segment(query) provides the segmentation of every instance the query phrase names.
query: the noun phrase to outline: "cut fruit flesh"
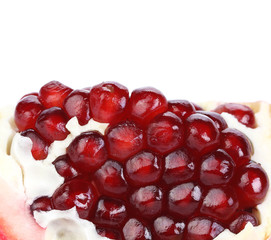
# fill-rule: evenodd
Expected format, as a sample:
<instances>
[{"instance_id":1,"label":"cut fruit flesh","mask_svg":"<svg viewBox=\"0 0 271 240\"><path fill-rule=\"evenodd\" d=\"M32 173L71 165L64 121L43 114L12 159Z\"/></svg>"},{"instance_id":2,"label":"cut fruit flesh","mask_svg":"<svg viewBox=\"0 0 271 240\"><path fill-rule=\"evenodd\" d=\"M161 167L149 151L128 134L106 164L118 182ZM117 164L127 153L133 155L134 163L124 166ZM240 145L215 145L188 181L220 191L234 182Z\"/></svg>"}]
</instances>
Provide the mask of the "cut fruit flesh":
<instances>
[{"instance_id":1,"label":"cut fruit flesh","mask_svg":"<svg viewBox=\"0 0 271 240\"><path fill-rule=\"evenodd\" d=\"M121 176L122 178L122 171L123 173L122 165L123 163L121 162L126 161L125 158L131 158L132 156L127 155L127 157L125 156L126 157L122 157L121 156L120 161L119 161L118 156L115 156L115 158L116 159L112 158L117 161L115 164L120 165L120 167L121 171L120 169ZM144 231L148 232L153 230L148 228L147 226L147 229L145 225L146 223L145 221L149 222L147 221L150 221L147 219L152 218L149 214L145 215L147 216L146 218L142 223L142 219L138 219L137 221L138 221L142 224ZM143 187L140 188L140 186L137 186L134 188L135 187L131 188L135 190L132 191L132 194L137 193L135 194L141 193L140 189L141 189L143 189L141 188L146 186L141 186ZM198 153L200 155L204 153L205 154L206 152L204 151L208 151L209 153L210 149L209 147L208 149L203 151L202 149L196 151L198 152L196 153L198 157ZM159 182L158 185L162 187L162 191L166 191L166 192L169 190L165 190L163 189L167 189L167 185L166 187L163 183L162 186ZM142 148L135 150L135 153L139 153L142 149ZM221 236L225 233L223 232L222 234L218 235L219 236L215 239L219 239L220 237ZM210 130L208 129L205 131L208 136L208 133L210 133ZM144 204L144 202L139 203L141 204L140 206L142 207ZM154 203L157 202L157 198L158 200L157 196L155 197L156 199L154 202ZM269 167L271 166L266 167L268 168L263 167L266 169L270 169ZM190 180L194 181L193 180L193 178L192 175ZM170 152L165 152L166 155L170 154L168 153ZM174 150L175 152L176 148L175 148L170 151L173 151ZM214 141L216 141L217 136L216 138L215 136ZM161 154L161 152L157 152L157 154ZM126 193L129 195L127 196L131 195L131 193ZM155 215L154 213L155 217L157 217L156 214L155 212ZM131 229L131 226L134 226L130 224L129 226L130 226ZM212 146L211 149L213 148L213 145L210 146ZM154 149L150 149L153 151L154 151ZM136 198L137 200L138 202L138 197ZM185 180L188 181L189 181L189 179ZM146 149L146 145L144 145L145 147ZM185 237L182 239L186 239ZM160 211L159 209L158 213ZM261 223L264 224L264 222ZM257 228L256 226L255 230ZM224 231L227 232L227 231L228 230ZM128 142L127 144L129 145ZM145 188L148 189L150 188ZM116 196L111 196L114 197ZM163 212L164 214L164 209ZM131 221L134 222L136 221ZM144 142L143 144L145 144ZM134 149L133 147L132 149ZM118 161L119 163L117 163ZM149 185L151 185L150 183ZM160 212L159 214L161 214ZM129 222L128 220L127 222ZM267 231L269 231L268 229ZM201 239L200 237L199 239ZM208 239L207 237L206 239ZM140 127L141 129L141 126ZM213 126L212 127L213 129ZM133 206L133 203L132 204ZM144 213L143 214L144 216Z\"/></svg>"}]
</instances>

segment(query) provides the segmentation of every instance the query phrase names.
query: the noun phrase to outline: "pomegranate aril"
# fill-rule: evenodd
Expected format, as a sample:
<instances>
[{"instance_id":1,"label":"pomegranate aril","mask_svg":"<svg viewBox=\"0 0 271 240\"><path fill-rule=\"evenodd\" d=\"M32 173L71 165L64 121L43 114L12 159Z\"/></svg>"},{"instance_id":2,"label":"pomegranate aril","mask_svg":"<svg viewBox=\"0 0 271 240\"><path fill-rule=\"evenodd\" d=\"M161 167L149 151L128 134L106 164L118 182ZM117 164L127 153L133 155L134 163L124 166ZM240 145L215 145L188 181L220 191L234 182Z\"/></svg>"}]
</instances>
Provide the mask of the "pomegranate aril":
<instances>
[{"instance_id":1,"label":"pomegranate aril","mask_svg":"<svg viewBox=\"0 0 271 240\"><path fill-rule=\"evenodd\" d=\"M74 179L65 183L58 188L54 193L52 197L52 202L55 209L60 210L67 210L75 207L78 213L80 218L87 219L94 210L98 197L96 190L92 184L92 183L85 180L78 179Z\"/></svg>"},{"instance_id":2,"label":"pomegranate aril","mask_svg":"<svg viewBox=\"0 0 271 240\"><path fill-rule=\"evenodd\" d=\"M145 126L152 119L157 115L166 111L168 106L168 104L166 99L164 95L158 90L154 88L142 88L134 90L131 95L129 103L128 114L131 119L137 123L142 125Z\"/></svg>"},{"instance_id":3,"label":"pomegranate aril","mask_svg":"<svg viewBox=\"0 0 271 240\"><path fill-rule=\"evenodd\" d=\"M111 158L122 162L133 155L137 153L143 149L145 144L143 130L138 127L135 123L128 121L124 122L122 122L107 129L106 133L105 134L109 156Z\"/></svg>"},{"instance_id":4,"label":"pomegranate aril","mask_svg":"<svg viewBox=\"0 0 271 240\"><path fill-rule=\"evenodd\" d=\"M207 116L214 121L215 124L218 130L221 131L228 127L227 123L223 117L219 114L215 112L203 111L197 111L197 113L200 113Z\"/></svg>"},{"instance_id":5,"label":"pomegranate aril","mask_svg":"<svg viewBox=\"0 0 271 240\"><path fill-rule=\"evenodd\" d=\"M78 121L80 125L84 125L87 124L90 119L90 115L89 96L89 91L85 90L74 90L65 98L63 107L69 118L76 117L77 117Z\"/></svg>"},{"instance_id":6,"label":"pomegranate aril","mask_svg":"<svg viewBox=\"0 0 271 240\"><path fill-rule=\"evenodd\" d=\"M220 224L212 220L205 217L195 217L190 220L187 224L187 230L186 239L189 240L211 240L218 236L224 229Z\"/></svg>"},{"instance_id":7,"label":"pomegranate aril","mask_svg":"<svg viewBox=\"0 0 271 240\"><path fill-rule=\"evenodd\" d=\"M204 109L199 105L197 104L192 102L193 105L197 112L198 111L202 111Z\"/></svg>"},{"instance_id":8,"label":"pomegranate aril","mask_svg":"<svg viewBox=\"0 0 271 240\"><path fill-rule=\"evenodd\" d=\"M41 88L39 92L39 99L41 102L45 107L45 108L58 107L63 108L63 104L65 99L69 94L71 91L72 93L72 89L57 81L50 81L50 82L46 84L42 87Z\"/></svg>"},{"instance_id":9,"label":"pomegranate aril","mask_svg":"<svg viewBox=\"0 0 271 240\"><path fill-rule=\"evenodd\" d=\"M186 120L186 132L187 136L186 143L187 147L195 153L201 155L206 154L218 148L218 147L220 143L220 135L218 130L213 120L208 117L204 115L199 113L197 113L190 115Z\"/></svg>"},{"instance_id":10,"label":"pomegranate aril","mask_svg":"<svg viewBox=\"0 0 271 240\"><path fill-rule=\"evenodd\" d=\"M143 186L152 184L158 182L162 174L162 159L158 156L151 152L145 151L139 153L131 158L125 163L124 172L125 177L128 182L133 186Z\"/></svg>"},{"instance_id":11,"label":"pomegranate aril","mask_svg":"<svg viewBox=\"0 0 271 240\"><path fill-rule=\"evenodd\" d=\"M98 188L100 193L102 194L110 197L125 198L128 190L128 186L126 180L124 179L122 166L117 162L109 160L110 161L106 161L104 165L97 171L96 172L94 176L95 182Z\"/></svg>"},{"instance_id":12,"label":"pomegranate aril","mask_svg":"<svg viewBox=\"0 0 271 240\"><path fill-rule=\"evenodd\" d=\"M151 232L150 231L143 223L138 220L134 218L132 218L128 220L122 230L123 236L125 240L151 240L152 238Z\"/></svg>"},{"instance_id":13,"label":"pomegranate aril","mask_svg":"<svg viewBox=\"0 0 271 240\"><path fill-rule=\"evenodd\" d=\"M92 115L95 121L106 123L111 123L119 119L123 114L125 112L127 103L129 98L129 94L128 89L124 86L118 83L114 82L105 82L92 87L90 92L89 99L90 107Z\"/></svg>"},{"instance_id":14,"label":"pomegranate aril","mask_svg":"<svg viewBox=\"0 0 271 240\"><path fill-rule=\"evenodd\" d=\"M169 217L165 216L160 216L162 217L158 217L154 222L153 227L153 231L155 238L155 239L164 240L179 240L183 239L185 224L184 222L180 221L175 221Z\"/></svg>"},{"instance_id":15,"label":"pomegranate aril","mask_svg":"<svg viewBox=\"0 0 271 240\"><path fill-rule=\"evenodd\" d=\"M44 197L41 197L37 199L31 204L30 209L33 215L34 210L35 211L49 211L53 209L52 207L51 198L46 196L42 196Z\"/></svg>"},{"instance_id":16,"label":"pomegranate aril","mask_svg":"<svg viewBox=\"0 0 271 240\"><path fill-rule=\"evenodd\" d=\"M190 115L196 111L196 110L193 104L190 102L186 100L173 100L168 102L168 111L172 112L182 119L184 119L188 117Z\"/></svg>"},{"instance_id":17,"label":"pomegranate aril","mask_svg":"<svg viewBox=\"0 0 271 240\"><path fill-rule=\"evenodd\" d=\"M195 212L199 206L200 203L202 198L202 191L200 187L191 182L187 183L185 183L177 186L172 189L169 191L168 200L168 207L171 214L178 217L185 218L190 216L195 213Z\"/></svg>"},{"instance_id":18,"label":"pomegranate aril","mask_svg":"<svg viewBox=\"0 0 271 240\"><path fill-rule=\"evenodd\" d=\"M130 198L130 202L134 209L139 212L141 216L148 219L152 219L158 216L162 212L163 200L163 196L162 191L157 187L152 185L150 186L142 187L138 189L132 194Z\"/></svg>"},{"instance_id":19,"label":"pomegranate aril","mask_svg":"<svg viewBox=\"0 0 271 240\"><path fill-rule=\"evenodd\" d=\"M172 152L165 157L165 166L164 170L163 179L164 180L166 184L175 184L182 183L191 179L194 175L195 170L195 166L194 162L191 158L186 152L186 151L180 149L173 152Z\"/></svg>"},{"instance_id":20,"label":"pomegranate aril","mask_svg":"<svg viewBox=\"0 0 271 240\"><path fill-rule=\"evenodd\" d=\"M50 143L51 143L56 140L64 140L70 132L66 129L66 123L67 125L68 118L62 109L57 107L52 107L41 112L41 113L37 119L35 126L39 134L46 140Z\"/></svg>"},{"instance_id":21,"label":"pomegranate aril","mask_svg":"<svg viewBox=\"0 0 271 240\"><path fill-rule=\"evenodd\" d=\"M248 163L253 153L253 150L252 145L250 141L245 134L238 130L233 128L228 128L224 130L223 130L221 136L222 134L221 148L223 149L231 156L235 163L237 167L239 167Z\"/></svg>"},{"instance_id":22,"label":"pomegranate aril","mask_svg":"<svg viewBox=\"0 0 271 240\"><path fill-rule=\"evenodd\" d=\"M200 180L204 185L211 186L227 184L232 178L234 172L235 166L235 164L231 157L223 150L219 149L218 150L204 157L203 158L201 165L200 174Z\"/></svg>"},{"instance_id":23,"label":"pomegranate aril","mask_svg":"<svg viewBox=\"0 0 271 240\"><path fill-rule=\"evenodd\" d=\"M249 162L251 163L247 165L240 168L236 177L236 190L242 207L253 207L263 202L268 190L269 186L269 182L267 174L261 166L261 165L254 162Z\"/></svg>"},{"instance_id":24,"label":"pomegranate aril","mask_svg":"<svg viewBox=\"0 0 271 240\"><path fill-rule=\"evenodd\" d=\"M122 240L121 233L114 229L105 228L101 227L96 227L96 230L97 232L100 236L115 240Z\"/></svg>"},{"instance_id":25,"label":"pomegranate aril","mask_svg":"<svg viewBox=\"0 0 271 240\"><path fill-rule=\"evenodd\" d=\"M248 212L243 211L239 211L241 212L236 213L233 218L234 219L229 225L229 230L234 233L236 234L243 230L245 228L246 224L250 222L253 226L258 226L259 224L258 219L252 214Z\"/></svg>"},{"instance_id":26,"label":"pomegranate aril","mask_svg":"<svg viewBox=\"0 0 271 240\"><path fill-rule=\"evenodd\" d=\"M166 112L160 115L159 115L151 121L147 128L147 144L150 149L156 152L161 154L165 154L170 152L180 147L184 144L185 139L184 132L184 125L182 121L178 116L171 112Z\"/></svg>"},{"instance_id":27,"label":"pomegranate aril","mask_svg":"<svg viewBox=\"0 0 271 240\"><path fill-rule=\"evenodd\" d=\"M127 217L127 210L125 204L121 201L116 199L108 198L103 198L99 200L93 221L96 225L106 227L113 227L117 228L121 227L124 223Z\"/></svg>"},{"instance_id":28,"label":"pomegranate aril","mask_svg":"<svg viewBox=\"0 0 271 240\"><path fill-rule=\"evenodd\" d=\"M225 112L231 114L236 117L239 122L247 126L247 127L254 128L256 127L256 123L255 116L253 110L249 107L245 105L236 103L225 103L227 104L222 104L215 108L214 111L221 114L223 112Z\"/></svg>"},{"instance_id":29,"label":"pomegranate aril","mask_svg":"<svg viewBox=\"0 0 271 240\"><path fill-rule=\"evenodd\" d=\"M37 119L39 115L43 110L44 108L42 104L40 102L37 96L33 95L27 95L20 100L15 109L15 113L14 118L17 128L18 126L19 131L23 131L29 129L35 129L35 124Z\"/></svg>"},{"instance_id":30,"label":"pomegranate aril","mask_svg":"<svg viewBox=\"0 0 271 240\"><path fill-rule=\"evenodd\" d=\"M53 163L59 175L65 178L65 180L68 180L74 178L78 176L78 172L74 167L68 155L61 155L63 156L59 156Z\"/></svg>"},{"instance_id":31,"label":"pomegranate aril","mask_svg":"<svg viewBox=\"0 0 271 240\"><path fill-rule=\"evenodd\" d=\"M239 207L239 203L237 197L233 189L229 188L211 188L207 193L203 200L202 205L200 210L202 214L213 217L218 220L224 221L230 219L235 212L238 208Z\"/></svg>"},{"instance_id":32,"label":"pomegranate aril","mask_svg":"<svg viewBox=\"0 0 271 240\"><path fill-rule=\"evenodd\" d=\"M29 129L25 131L20 134L25 137L29 137L33 143L31 151L34 158L34 159L38 160L42 160L46 158L48 154L48 151L49 145L36 131L32 129Z\"/></svg>"},{"instance_id":33,"label":"pomegranate aril","mask_svg":"<svg viewBox=\"0 0 271 240\"><path fill-rule=\"evenodd\" d=\"M83 173L88 173L96 171L100 166L102 166L107 159L107 152L105 144L103 137L99 132L92 131L82 133L73 140L70 144L67 149L67 153L71 160L77 170Z\"/></svg>"}]
</instances>

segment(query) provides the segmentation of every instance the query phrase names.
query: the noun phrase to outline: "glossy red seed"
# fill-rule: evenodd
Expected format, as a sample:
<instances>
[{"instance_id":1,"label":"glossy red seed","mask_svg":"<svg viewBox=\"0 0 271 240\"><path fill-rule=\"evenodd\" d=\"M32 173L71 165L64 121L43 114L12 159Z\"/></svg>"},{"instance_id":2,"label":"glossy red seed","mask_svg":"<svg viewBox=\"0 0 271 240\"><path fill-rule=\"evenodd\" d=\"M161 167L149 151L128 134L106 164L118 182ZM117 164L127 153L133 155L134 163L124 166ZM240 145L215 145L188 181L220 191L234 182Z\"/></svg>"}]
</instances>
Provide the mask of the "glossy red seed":
<instances>
[{"instance_id":1,"label":"glossy red seed","mask_svg":"<svg viewBox=\"0 0 271 240\"><path fill-rule=\"evenodd\" d=\"M219 114L215 112L203 111L197 111L197 112L207 116L213 120L218 130L221 131L228 127L227 123L223 117Z\"/></svg>"},{"instance_id":2,"label":"glossy red seed","mask_svg":"<svg viewBox=\"0 0 271 240\"><path fill-rule=\"evenodd\" d=\"M233 189L229 188L211 188L207 193L203 200L202 205L200 210L202 214L212 217L213 217L218 220L224 221L227 220L232 217L235 212L238 208L239 207L239 203L237 197Z\"/></svg>"},{"instance_id":3,"label":"glossy red seed","mask_svg":"<svg viewBox=\"0 0 271 240\"><path fill-rule=\"evenodd\" d=\"M90 93L89 100L91 112L94 119L99 122L107 123L111 123L119 119L123 114L126 109L127 103L129 98L129 94L128 89L124 86L118 83L114 82L105 82L92 87Z\"/></svg>"},{"instance_id":4,"label":"glossy red seed","mask_svg":"<svg viewBox=\"0 0 271 240\"><path fill-rule=\"evenodd\" d=\"M184 119L188 117L190 115L196 111L196 110L193 104L190 102L186 100L173 100L168 102L168 111L172 112L182 119Z\"/></svg>"},{"instance_id":5,"label":"glossy red seed","mask_svg":"<svg viewBox=\"0 0 271 240\"><path fill-rule=\"evenodd\" d=\"M187 135L186 144L190 150L191 149L194 153L194 154L198 154L201 155L206 154L214 150L219 147L220 141L220 135L218 130L213 120L212 120L208 117L202 114L196 113L191 115L186 119L186 129Z\"/></svg>"},{"instance_id":6,"label":"glossy red seed","mask_svg":"<svg viewBox=\"0 0 271 240\"><path fill-rule=\"evenodd\" d=\"M261 165L254 162L251 162L251 163L247 165L240 168L236 176L237 186L236 190L241 203L242 207L253 207L263 202L268 190L269 186L269 182L267 174L261 166Z\"/></svg>"},{"instance_id":7,"label":"glossy red seed","mask_svg":"<svg viewBox=\"0 0 271 240\"><path fill-rule=\"evenodd\" d=\"M128 220L123 228L122 232L125 240L151 240L152 238L150 230L141 222L138 220L134 218L132 218Z\"/></svg>"},{"instance_id":8,"label":"glossy red seed","mask_svg":"<svg viewBox=\"0 0 271 240\"><path fill-rule=\"evenodd\" d=\"M192 103L194 107L196 110L197 111L202 111L203 109L201 106L195 103Z\"/></svg>"},{"instance_id":9,"label":"glossy red seed","mask_svg":"<svg viewBox=\"0 0 271 240\"><path fill-rule=\"evenodd\" d=\"M34 130L33 129L29 129L25 131L20 134L25 137L29 137L31 140L33 145L31 151L33 156L35 160L43 160L47 157L48 153L49 144Z\"/></svg>"},{"instance_id":10,"label":"glossy red seed","mask_svg":"<svg viewBox=\"0 0 271 240\"><path fill-rule=\"evenodd\" d=\"M107 159L107 152L105 144L103 137L99 132L92 131L82 133L73 140L67 149L67 153L70 158L76 169L83 173L88 173L96 171L100 166L102 166Z\"/></svg>"},{"instance_id":11,"label":"glossy red seed","mask_svg":"<svg viewBox=\"0 0 271 240\"><path fill-rule=\"evenodd\" d=\"M223 150L219 149L218 150L208 155L203 157L200 170L200 182L207 186L211 186L227 184L232 178L234 172L235 166L235 164L231 157Z\"/></svg>"},{"instance_id":12,"label":"glossy red seed","mask_svg":"<svg viewBox=\"0 0 271 240\"><path fill-rule=\"evenodd\" d=\"M74 90L65 98L63 107L69 118L76 117L77 117L78 121L80 125L84 125L87 124L90 119L90 115L89 96L89 91L85 90Z\"/></svg>"},{"instance_id":13,"label":"glossy red seed","mask_svg":"<svg viewBox=\"0 0 271 240\"><path fill-rule=\"evenodd\" d=\"M191 179L194 175L195 166L194 162L190 156L186 153L186 151L180 149L168 154L165 158L165 165L163 179L164 180L166 184L175 184L182 183Z\"/></svg>"},{"instance_id":14,"label":"glossy red seed","mask_svg":"<svg viewBox=\"0 0 271 240\"><path fill-rule=\"evenodd\" d=\"M163 200L163 196L162 192L158 187L151 185L150 186L142 187L138 189L132 194L130 198L130 202L134 209L139 212L140 216L144 216L143 217L148 219L152 219L160 215L162 211Z\"/></svg>"},{"instance_id":15,"label":"glossy red seed","mask_svg":"<svg viewBox=\"0 0 271 240\"><path fill-rule=\"evenodd\" d=\"M70 132L66 129L66 126L68 119L66 115L63 110L57 107L52 107L54 108L47 109L41 112L41 113L37 119L35 126L39 134L46 140L50 143L56 140L64 140Z\"/></svg>"},{"instance_id":16,"label":"glossy red seed","mask_svg":"<svg viewBox=\"0 0 271 240\"><path fill-rule=\"evenodd\" d=\"M96 230L99 235L103 237L105 237L111 239L118 240L122 240L121 234L116 230L114 229L105 228L101 227L96 227Z\"/></svg>"},{"instance_id":17,"label":"glossy red seed","mask_svg":"<svg viewBox=\"0 0 271 240\"><path fill-rule=\"evenodd\" d=\"M34 95L27 95L20 100L15 109L15 113L14 118L17 128L18 126L19 131L23 131L29 129L35 129L35 124L38 117L44 108L43 106L38 99L38 97Z\"/></svg>"},{"instance_id":18,"label":"glossy red seed","mask_svg":"<svg viewBox=\"0 0 271 240\"><path fill-rule=\"evenodd\" d=\"M181 119L173 113L169 112L166 112L160 115L153 119L150 123L147 128L147 144L150 149L156 152L161 154L165 154L170 152L180 147L184 144L185 139L184 132L184 125Z\"/></svg>"},{"instance_id":19,"label":"glossy red seed","mask_svg":"<svg viewBox=\"0 0 271 240\"><path fill-rule=\"evenodd\" d=\"M139 153L131 158L125 163L124 172L125 177L130 184L134 186L143 186L152 184L158 182L162 174L162 159L158 156L151 152L145 151Z\"/></svg>"},{"instance_id":20,"label":"glossy red seed","mask_svg":"<svg viewBox=\"0 0 271 240\"><path fill-rule=\"evenodd\" d=\"M187 234L186 236L187 240L211 240L213 239L221 233L224 229L220 224L214 221L204 217L196 217L189 220L189 222L187 224Z\"/></svg>"},{"instance_id":21,"label":"glossy red seed","mask_svg":"<svg viewBox=\"0 0 271 240\"><path fill-rule=\"evenodd\" d=\"M183 218L191 216L196 210L198 207L200 203L202 196L202 191L200 187L191 182L187 183L185 183L177 186L172 189L169 191L168 200L168 206L170 213L174 215L175 216Z\"/></svg>"},{"instance_id":22,"label":"glossy red seed","mask_svg":"<svg viewBox=\"0 0 271 240\"><path fill-rule=\"evenodd\" d=\"M238 130L233 128L228 128L222 131L222 135L221 148L223 149L231 156L235 163L237 167L244 165L248 163L253 153L253 149L252 145L250 141L245 134Z\"/></svg>"},{"instance_id":23,"label":"glossy red seed","mask_svg":"<svg viewBox=\"0 0 271 240\"><path fill-rule=\"evenodd\" d=\"M183 239L185 224L184 222L180 221L175 221L169 217L165 216L160 216L162 217L159 217L154 221L153 228L155 238L153 239L166 240L178 240Z\"/></svg>"},{"instance_id":24,"label":"glossy red seed","mask_svg":"<svg viewBox=\"0 0 271 240\"><path fill-rule=\"evenodd\" d=\"M106 137L107 147L109 155L112 159L117 160L122 162L128 158L132 156L142 150L144 146L144 136L143 131L132 122L127 121L118 124L107 129L105 137Z\"/></svg>"},{"instance_id":25,"label":"glossy red seed","mask_svg":"<svg viewBox=\"0 0 271 240\"><path fill-rule=\"evenodd\" d=\"M39 92L39 99L41 102L45 107L45 108L58 107L63 108L63 104L64 100L69 94L71 91L72 93L72 89L61 83L57 81L50 81L42 87L41 88Z\"/></svg>"},{"instance_id":26,"label":"glossy red seed","mask_svg":"<svg viewBox=\"0 0 271 240\"><path fill-rule=\"evenodd\" d=\"M157 115L162 113L166 111L168 106L167 100L166 99L164 95L158 90L154 88L149 87L147 88L142 88L134 90L131 95L129 103L129 107L128 114L131 119L137 123L142 125L145 126L152 119Z\"/></svg>"},{"instance_id":27,"label":"glossy red seed","mask_svg":"<svg viewBox=\"0 0 271 240\"><path fill-rule=\"evenodd\" d=\"M30 209L33 215L34 211L50 211L54 208L52 208L51 198L50 198L46 196L42 196L44 197L41 197L37 199L31 204Z\"/></svg>"},{"instance_id":28,"label":"glossy red seed","mask_svg":"<svg viewBox=\"0 0 271 240\"><path fill-rule=\"evenodd\" d=\"M235 116L239 122L247 126L247 127L254 128L256 127L256 123L255 116L253 110L249 107L245 105L236 103L225 103L227 104L222 104L215 108L214 111L218 113L226 112Z\"/></svg>"},{"instance_id":29,"label":"glossy red seed","mask_svg":"<svg viewBox=\"0 0 271 240\"><path fill-rule=\"evenodd\" d=\"M117 228L121 227L124 223L127 217L127 210L125 204L121 201L116 199L108 198L103 198L99 200L96 211L95 210L95 215L93 220L96 225L107 227Z\"/></svg>"},{"instance_id":30,"label":"glossy red seed","mask_svg":"<svg viewBox=\"0 0 271 240\"><path fill-rule=\"evenodd\" d=\"M53 163L54 166L59 175L65 178L65 180L68 180L73 178L77 176L78 176L78 171L74 168L73 164L68 156L69 155L61 155L63 156L59 156Z\"/></svg>"},{"instance_id":31,"label":"glossy red seed","mask_svg":"<svg viewBox=\"0 0 271 240\"><path fill-rule=\"evenodd\" d=\"M52 202L55 209L60 210L67 210L75 207L78 213L80 218L87 219L94 210L98 197L96 190L90 182L83 180L78 179L74 179L60 186L54 193L52 197Z\"/></svg>"},{"instance_id":32,"label":"glossy red seed","mask_svg":"<svg viewBox=\"0 0 271 240\"><path fill-rule=\"evenodd\" d=\"M246 211L241 211L239 212L238 212L234 215L233 220L229 225L229 230L234 233L236 234L243 230L247 224L247 223L251 223L254 226L258 226L259 224L258 220L252 213L244 212Z\"/></svg>"},{"instance_id":33,"label":"glossy red seed","mask_svg":"<svg viewBox=\"0 0 271 240\"><path fill-rule=\"evenodd\" d=\"M94 177L96 185L97 185L100 193L104 195L114 197L121 198L125 198L128 190L128 186L126 180L124 179L122 166L117 162L108 160L95 174L95 177Z\"/></svg>"}]
</instances>

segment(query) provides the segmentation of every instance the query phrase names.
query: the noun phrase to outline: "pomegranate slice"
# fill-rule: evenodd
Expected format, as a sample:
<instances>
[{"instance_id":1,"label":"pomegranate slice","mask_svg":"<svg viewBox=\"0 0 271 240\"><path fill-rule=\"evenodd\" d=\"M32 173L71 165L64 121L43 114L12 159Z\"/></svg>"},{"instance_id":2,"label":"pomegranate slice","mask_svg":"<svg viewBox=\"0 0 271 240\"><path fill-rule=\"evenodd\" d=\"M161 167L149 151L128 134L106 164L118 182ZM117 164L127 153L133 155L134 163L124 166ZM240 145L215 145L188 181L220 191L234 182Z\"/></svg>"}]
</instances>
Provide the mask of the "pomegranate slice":
<instances>
[{"instance_id":1,"label":"pomegranate slice","mask_svg":"<svg viewBox=\"0 0 271 240\"><path fill-rule=\"evenodd\" d=\"M256 215L257 205L268 199L269 180L267 174L260 165L250 160L260 155L258 148L254 157L252 142L242 131L229 127L221 112L227 112L234 115L238 120L251 128L242 127L249 137L261 132L253 129L256 125L254 113L250 108L236 104L225 104L210 112L186 100L177 100L167 101L166 97L158 90L153 88L142 88L134 90L130 96L127 88L115 82L106 82L80 90L74 90L56 81L52 81L42 87L39 93L26 94L19 102L15 111L15 122L21 135L29 137L33 143L32 154L37 161L32 164L50 166L55 175L63 177L59 187L52 194L45 193L34 198L34 202L27 209L29 215L53 214L55 210L64 211L73 208L78 214L82 221L94 222L97 233L110 239L125 240L212 240L226 229L238 234L249 222L255 226L269 222ZM4 229L0 231L0 239L16 239L17 235ZM69 132L65 126L71 117L77 117L79 125L75 121L70 122L68 128L72 129L74 123L74 131ZM0 219L6 227L8 219L3 220L0 206ZM2 195L0 200L8 201ZM55 149L58 143L61 148Z\"/></svg>"}]
</instances>

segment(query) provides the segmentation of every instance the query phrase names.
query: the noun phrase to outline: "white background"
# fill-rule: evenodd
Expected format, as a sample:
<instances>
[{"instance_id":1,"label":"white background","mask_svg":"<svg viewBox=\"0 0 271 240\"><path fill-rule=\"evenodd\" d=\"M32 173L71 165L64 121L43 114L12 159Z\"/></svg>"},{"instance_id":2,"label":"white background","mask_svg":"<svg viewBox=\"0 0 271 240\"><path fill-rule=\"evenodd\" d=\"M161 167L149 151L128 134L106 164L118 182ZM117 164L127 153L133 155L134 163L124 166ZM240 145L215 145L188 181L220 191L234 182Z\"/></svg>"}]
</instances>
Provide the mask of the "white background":
<instances>
[{"instance_id":1,"label":"white background","mask_svg":"<svg viewBox=\"0 0 271 240\"><path fill-rule=\"evenodd\" d=\"M95 1L67 0L25 1L0 0L0 106L15 102L26 93L36 91L49 80L58 80L74 88L91 86L103 81L118 81L132 89L145 86L154 86L164 92L168 99L189 99L193 101L219 100L226 101L246 101L265 100L271 102L270 86L271 76L271 1L218 1L173 1L125 0Z\"/></svg>"}]
</instances>

